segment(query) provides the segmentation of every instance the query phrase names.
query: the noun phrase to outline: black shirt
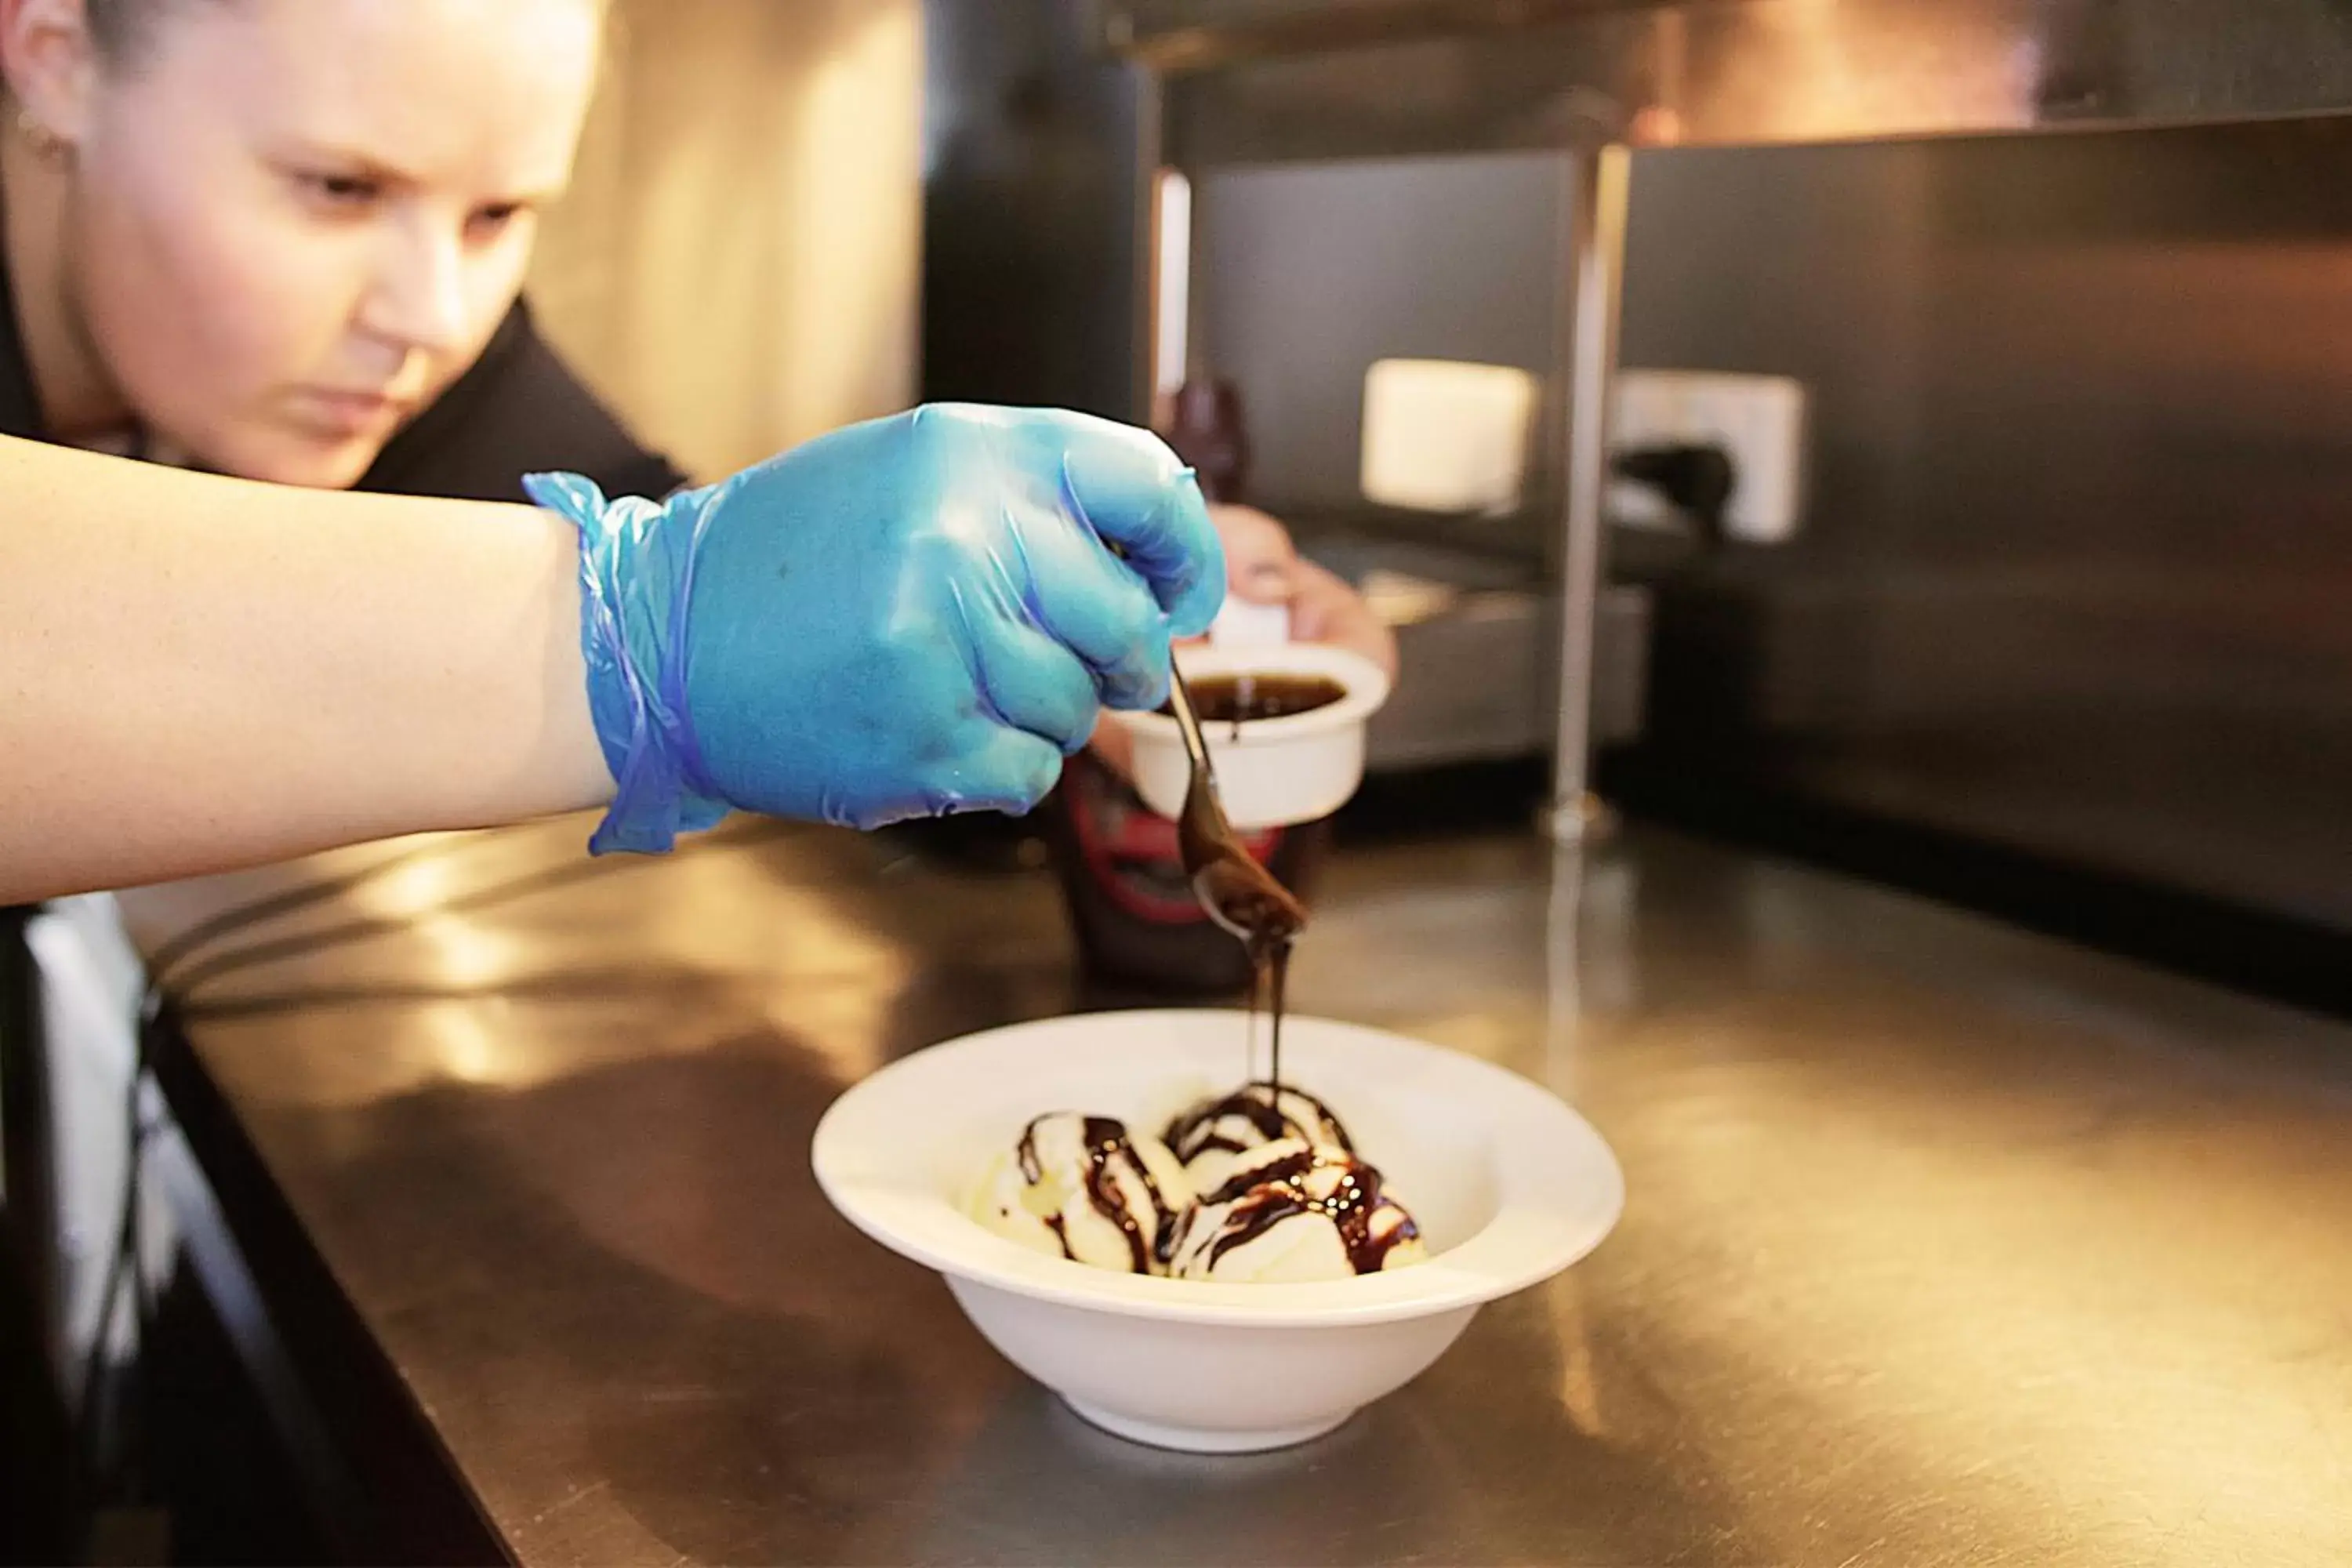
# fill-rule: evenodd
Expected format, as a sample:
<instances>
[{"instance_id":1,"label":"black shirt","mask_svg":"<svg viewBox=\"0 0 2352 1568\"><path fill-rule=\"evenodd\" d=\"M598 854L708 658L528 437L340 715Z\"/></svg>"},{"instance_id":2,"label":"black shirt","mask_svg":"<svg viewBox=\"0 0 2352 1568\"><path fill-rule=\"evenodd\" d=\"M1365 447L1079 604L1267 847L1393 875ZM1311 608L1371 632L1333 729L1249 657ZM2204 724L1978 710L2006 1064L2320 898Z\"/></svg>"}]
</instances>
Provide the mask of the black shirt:
<instances>
[{"instance_id":1,"label":"black shirt","mask_svg":"<svg viewBox=\"0 0 2352 1568\"><path fill-rule=\"evenodd\" d=\"M561 468L593 479L609 495L664 496L686 481L667 458L644 447L603 406L535 331L527 306L518 300L476 363L390 441L354 489L368 491L490 500L522 501L521 475ZM4 257L0 257L0 435L52 441L41 426Z\"/></svg>"},{"instance_id":2,"label":"black shirt","mask_svg":"<svg viewBox=\"0 0 2352 1568\"><path fill-rule=\"evenodd\" d=\"M608 496L664 497L687 480L666 457L641 445L575 376L534 329L526 303L518 300L476 363L389 442L356 488L362 490L497 500L523 500L520 479L526 473L560 468L593 479Z\"/></svg>"}]
</instances>

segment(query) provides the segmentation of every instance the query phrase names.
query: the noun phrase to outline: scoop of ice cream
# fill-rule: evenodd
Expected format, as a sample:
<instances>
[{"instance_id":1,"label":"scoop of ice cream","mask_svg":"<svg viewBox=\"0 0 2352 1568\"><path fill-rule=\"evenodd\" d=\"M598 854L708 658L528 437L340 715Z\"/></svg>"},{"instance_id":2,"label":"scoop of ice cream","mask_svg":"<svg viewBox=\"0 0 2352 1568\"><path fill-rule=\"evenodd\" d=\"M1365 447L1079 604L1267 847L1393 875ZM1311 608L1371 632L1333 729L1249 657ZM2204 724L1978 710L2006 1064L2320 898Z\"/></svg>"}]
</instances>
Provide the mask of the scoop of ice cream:
<instances>
[{"instance_id":1,"label":"scoop of ice cream","mask_svg":"<svg viewBox=\"0 0 2352 1568\"><path fill-rule=\"evenodd\" d=\"M1223 1185L1240 1156L1280 1140L1292 1139L1349 1153L1355 1152L1348 1132L1328 1106L1314 1096L1286 1085L1277 1092L1273 1085L1261 1081L1247 1084L1232 1094L1202 1100L1172 1119L1161 1137L1184 1166L1196 1192Z\"/></svg>"},{"instance_id":2,"label":"scoop of ice cream","mask_svg":"<svg viewBox=\"0 0 2352 1568\"><path fill-rule=\"evenodd\" d=\"M1427 1251L1410 1213L1384 1193L1379 1171L1339 1148L1284 1138L1242 1154L1223 1185L1202 1193L1177 1229L1169 1271L1179 1278L1222 1282L1309 1282L1341 1279L1424 1261Z\"/></svg>"},{"instance_id":3,"label":"scoop of ice cream","mask_svg":"<svg viewBox=\"0 0 2352 1568\"><path fill-rule=\"evenodd\" d=\"M984 1226L1034 1250L1108 1269L1139 1273L1163 1273L1179 1217L1189 1205L1193 1192L1181 1163L1159 1139L1131 1131L1118 1120L1063 1111L1038 1116L1027 1124L1013 1148L999 1155L983 1172L971 1197L968 1212Z\"/></svg>"}]
</instances>

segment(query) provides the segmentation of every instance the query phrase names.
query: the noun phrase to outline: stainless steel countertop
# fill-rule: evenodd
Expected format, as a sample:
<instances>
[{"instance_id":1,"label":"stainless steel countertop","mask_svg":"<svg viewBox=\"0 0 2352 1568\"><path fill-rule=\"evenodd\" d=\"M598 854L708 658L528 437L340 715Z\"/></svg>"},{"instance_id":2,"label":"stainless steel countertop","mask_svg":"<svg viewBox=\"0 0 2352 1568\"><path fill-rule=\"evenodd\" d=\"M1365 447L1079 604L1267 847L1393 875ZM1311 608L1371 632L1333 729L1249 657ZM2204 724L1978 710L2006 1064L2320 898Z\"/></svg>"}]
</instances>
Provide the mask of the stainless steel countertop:
<instances>
[{"instance_id":1,"label":"stainless steel countertop","mask_svg":"<svg viewBox=\"0 0 2352 1568\"><path fill-rule=\"evenodd\" d=\"M378 933L219 976L194 993L189 1038L513 1552L524 1563L1538 1562L1595 1564L2337 1564L2352 1560L2352 1031L1851 882L1638 828L1582 862L1515 837L1383 847L1339 858L1294 977L1300 1009L1378 1024L1491 1058L1553 1085L1599 1124L1624 1162L1631 1202L1618 1234L1560 1280L1490 1309L1430 1374L1312 1447L1241 1460L1159 1455L1087 1429L992 1355L931 1275L868 1244L831 1214L807 1173L807 1138L837 1089L897 1055L963 1031L1081 1005L1049 879L940 868L889 843L819 831L733 828L669 861L607 860L570 877L585 828L577 821L425 847L372 847L284 871L146 892L125 900L143 942L299 879L389 866L326 903L226 945L367 920Z\"/></svg>"}]
</instances>

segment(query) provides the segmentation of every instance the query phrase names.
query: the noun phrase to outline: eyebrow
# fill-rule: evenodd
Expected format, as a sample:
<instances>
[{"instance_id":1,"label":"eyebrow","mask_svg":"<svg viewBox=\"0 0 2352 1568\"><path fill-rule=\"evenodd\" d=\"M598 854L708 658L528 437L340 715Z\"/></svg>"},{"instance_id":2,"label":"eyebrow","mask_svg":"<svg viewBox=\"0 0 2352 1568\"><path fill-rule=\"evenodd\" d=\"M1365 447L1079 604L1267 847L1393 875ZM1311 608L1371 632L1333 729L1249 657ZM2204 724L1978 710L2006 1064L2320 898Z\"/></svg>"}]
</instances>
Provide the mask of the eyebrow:
<instances>
[{"instance_id":1,"label":"eyebrow","mask_svg":"<svg viewBox=\"0 0 2352 1568\"><path fill-rule=\"evenodd\" d=\"M389 184L413 186L425 183L419 176L383 159L340 145L298 139L290 143L283 155L350 168L362 177ZM559 183L505 193L488 199L496 203L526 205L546 205L562 195L566 185Z\"/></svg>"},{"instance_id":2,"label":"eyebrow","mask_svg":"<svg viewBox=\"0 0 2352 1568\"><path fill-rule=\"evenodd\" d=\"M412 184L422 183L415 174L380 158L333 143L295 139L288 144L282 155L298 159L347 167L366 177L389 184Z\"/></svg>"}]
</instances>

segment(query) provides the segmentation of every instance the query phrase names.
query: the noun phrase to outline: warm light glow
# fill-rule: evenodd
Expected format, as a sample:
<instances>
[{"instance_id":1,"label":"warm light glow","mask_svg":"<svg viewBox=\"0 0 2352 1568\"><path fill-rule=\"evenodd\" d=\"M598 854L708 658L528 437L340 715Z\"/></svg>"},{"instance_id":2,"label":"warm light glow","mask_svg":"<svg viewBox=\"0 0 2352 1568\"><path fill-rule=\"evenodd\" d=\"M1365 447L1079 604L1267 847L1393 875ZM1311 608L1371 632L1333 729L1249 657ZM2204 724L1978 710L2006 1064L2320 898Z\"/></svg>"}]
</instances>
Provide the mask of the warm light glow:
<instances>
[{"instance_id":1,"label":"warm light glow","mask_svg":"<svg viewBox=\"0 0 2352 1568\"><path fill-rule=\"evenodd\" d=\"M1173 169L1160 172L1156 189L1153 384L1156 397L1172 396L1185 380L1189 353L1189 316L1192 230L1192 192L1189 178Z\"/></svg>"},{"instance_id":2,"label":"warm light glow","mask_svg":"<svg viewBox=\"0 0 2352 1568\"><path fill-rule=\"evenodd\" d=\"M529 289L541 327L638 430L698 477L714 478L830 428L904 407L914 398L920 259L923 51L921 5L915 0L794 0L789 5L677 5L672 0L618 0L615 37L568 196L547 216Z\"/></svg>"},{"instance_id":3,"label":"warm light glow","mask_svg":"<svg viewBox=\"0 0 2352 1568\"><path fill-rule=\"evenodd\" d=\"M479 1005L439 1005L432 1009L429 1026L436 1037L438 1061L446 1076L467 1084L512 1087L520 1078L511 1047L488 1026Z\"/></svg>"}]
</instances>

